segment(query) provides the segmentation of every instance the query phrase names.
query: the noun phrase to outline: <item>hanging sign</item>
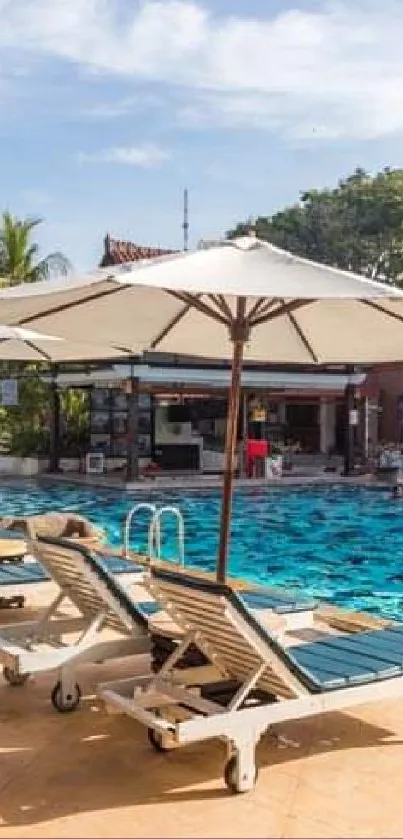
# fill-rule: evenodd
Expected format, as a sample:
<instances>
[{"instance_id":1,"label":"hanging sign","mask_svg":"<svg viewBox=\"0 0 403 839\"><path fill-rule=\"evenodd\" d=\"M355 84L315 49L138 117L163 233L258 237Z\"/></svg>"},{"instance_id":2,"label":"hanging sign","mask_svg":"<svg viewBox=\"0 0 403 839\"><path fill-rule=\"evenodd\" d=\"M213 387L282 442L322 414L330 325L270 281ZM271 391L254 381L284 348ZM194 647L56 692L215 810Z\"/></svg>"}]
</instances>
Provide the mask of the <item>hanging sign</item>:
<instances>
[{"instance_id":1,"label":"hanging sign","mask_svg":"<svg viewBox=\"0 0 403 839\"><path fill-rule=\"evenodd\" d=\"M1 405L4 407L10 407L17 406L19 402L18 399L18 381L15 379L3 379L1 382Z\"/></svg>"},{"instance_id":2,"label":"hanging sign","mask_svg":"<svg viewBox=\"0 0 403 839\"><path fill-rule=\"evenodd\" d=\"M266 420L266 412L264 408L256 407L257 408L253 408L251 414L251 418L252 422L265 422Z\"/></svg>"}]
</instances>

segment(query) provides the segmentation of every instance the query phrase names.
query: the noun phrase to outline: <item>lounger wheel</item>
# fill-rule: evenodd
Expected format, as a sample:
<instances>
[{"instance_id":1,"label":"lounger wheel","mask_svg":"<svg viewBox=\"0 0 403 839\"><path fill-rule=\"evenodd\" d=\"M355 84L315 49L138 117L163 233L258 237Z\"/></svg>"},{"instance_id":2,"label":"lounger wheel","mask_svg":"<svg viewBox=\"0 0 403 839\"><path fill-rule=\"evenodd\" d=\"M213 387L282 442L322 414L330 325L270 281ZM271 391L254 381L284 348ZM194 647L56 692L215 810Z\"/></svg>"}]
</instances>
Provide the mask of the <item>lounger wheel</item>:
<instances>
[{"instance_id":1,"label":"lounger wheel","mask_svg":"<svg viewBox=\"0 0 403 839\"><path fill-rule=\"evenodd\" d=\"M225 766L224 771L224 780L227 787L229 791L233 794L239 794L246 791L240 788L238 783L237 762L237 758L233 755L228 761ZM258 774L258 769L255 765L255 771L253 785L255 785L257 780Z\"/></svg>"},{"instance_id":2,"label":"lounger wheel","mask_svg":"<svg viewBox=\"0 0 403 839\"><path fill-rule=\"evenodd\" d=\"M3 675L8 684L14 687L16 687L24 685L28 678L30 674L21 674L9 667L5 666L3 669Z\"/></svg>"},{"instance_id":3,"label":"lounger wheel","mask_svg":"<svg viewBox=\"0 0 403 839\"><path fill-rule=\"evenodd\" d=\"M148 728L147 733L148 739L150 743L156 751L160 753L164 753L170 751L170 747L165 745L164 744L163 735L159 732L156 731L152 728Z\"/></svg>"},{"instance_id":4,"label":"lounger wheel","mask_svg":"<svg viewBox=\"0 0 403 839\"><path fill-rule=\"evenodd\" d=\"M55 685L51 693L51 701L55 709L61 713L66 713L73 712L79 705L81 697L81 691L79 685L75 683L72 691L66 693L63 697L61 681L58 681Z\"/></svg>"}]
</instances>

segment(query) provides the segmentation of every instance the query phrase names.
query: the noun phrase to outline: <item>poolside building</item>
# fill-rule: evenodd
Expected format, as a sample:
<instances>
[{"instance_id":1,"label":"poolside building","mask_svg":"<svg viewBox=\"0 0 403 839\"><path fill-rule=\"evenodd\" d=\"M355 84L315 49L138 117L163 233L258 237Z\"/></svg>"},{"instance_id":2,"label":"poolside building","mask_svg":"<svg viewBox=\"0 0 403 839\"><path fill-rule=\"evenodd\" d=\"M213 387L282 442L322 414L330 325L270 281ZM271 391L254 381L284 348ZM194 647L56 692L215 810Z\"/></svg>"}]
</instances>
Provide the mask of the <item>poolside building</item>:
<instances>
[{"instance_id":1,"label":"poolside building","mask_svg":"<svg viewBox=\"0 0 403 839\"><path fill-rule=\"evenodd\" d=\"M57 457L52 462L66 468L84 468L85 453L98 453L107 472L121 470L129 480L152 465L161 470L221 472L223 465L227 389L230 377L229 363L220 361L204 361L200 358L161 354L151 354L130 364L109 365L58 372L55 382L58 388L83 387L88 395L89 423L80 451L74 450L63 430L63 417L57 425ZM238 432L239 442L250 436L265 437L275 451L292 450L300 459L344 454L347 440L366 450L370 441L376 442L379 417L376 398L366 391L366 372L347 373L343 367L317 369L245 364L242 378L243 396ZM166 255L175 252L166 248L145 246L113 238L109 234L105 236L99 265L104 267ZM346 418L356 411L355 426L349 435ZM349 392L349 407L345 400Z\"/></svg>"},{"instance_id":2,"label":"poolside building","mask_svg":"<svg viewBox=\"0 0 403 839\"><path fill-rule=\"evenodd\" d=\"M83 388L88 395L89 417L88 427L79 452L64 433L62 418L59 431L59 459L61 468L79 469L77 459L89 452L103 453L104 468L108 471L127 470L130 456L136 460L140 469L146 469L152 463L162 470L173 471L220 472L223 467L224 436L227 407L226 395L230 377L229 366L221 362L204 364L161 356L146 363L119 364L73 372L59 372L56 379L58 388ZM345 388L352 380L358 391L357 405L366 400L363 388L366 374L357 374L352 378L341 371L281 370L247 365L242 374L243 395L238 433L239 442L249 436L262 436L270 442L272 449L279 451L292 451L297 454L299 463L320 456L342 455L345 443ZM130 404L134 399L135 405L133 432L129 430L131 411ZM370 414L372 426L376 415ZM260 410L260 427L256 420ZM137 463L132 470L137 472Z\"/></svg>"}]
</instances>

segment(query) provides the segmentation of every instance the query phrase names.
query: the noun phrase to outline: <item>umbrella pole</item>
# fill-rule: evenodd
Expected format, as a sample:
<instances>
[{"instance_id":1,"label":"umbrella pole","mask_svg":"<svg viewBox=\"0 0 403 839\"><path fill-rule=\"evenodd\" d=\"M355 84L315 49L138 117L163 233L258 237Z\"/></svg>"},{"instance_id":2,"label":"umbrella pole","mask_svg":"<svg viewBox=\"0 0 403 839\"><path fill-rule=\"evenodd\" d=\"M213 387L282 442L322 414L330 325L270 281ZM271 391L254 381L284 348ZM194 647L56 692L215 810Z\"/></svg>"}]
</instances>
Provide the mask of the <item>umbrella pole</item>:
<instances>
[{"instance_id":1,"label":"umbrella pole","mask_svg":"<svg viewBox=\"0 0 403 839\"><path fill-rule=\"evenodd\" d=\"M231 337L233 344L233 351L226 431L225 446L225 459L220 524L217 572L217 581L226 582L228 549L230 532L234 467L240 400L241 376L243 360L244 346L247 339L248 326L245 321L246 298L238 298L236 318L233 323Z\"/></svg>"}]
</instances>

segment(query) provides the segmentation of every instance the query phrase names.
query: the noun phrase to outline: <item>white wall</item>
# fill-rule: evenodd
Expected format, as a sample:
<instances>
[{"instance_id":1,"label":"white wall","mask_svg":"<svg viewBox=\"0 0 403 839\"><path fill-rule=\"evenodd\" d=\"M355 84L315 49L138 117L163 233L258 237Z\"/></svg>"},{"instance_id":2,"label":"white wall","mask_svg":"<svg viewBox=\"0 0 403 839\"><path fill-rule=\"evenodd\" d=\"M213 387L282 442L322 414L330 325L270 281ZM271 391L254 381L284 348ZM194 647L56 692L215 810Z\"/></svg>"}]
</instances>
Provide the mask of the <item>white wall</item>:
<instances>
[{"instance_id":1,"label":"white wall","mask_svg":"<svg viewBox=\"0 0 403 839\"><path fill-rule=\"evenodd\" d=\"M157 405L155 409L155 446L168 445L195 445L199 447L199 462L202 469L203 459L203 437L192 433L192 426L191 422L181 423L170 423L167 418L168 410L166 406Z\"/></svg>"},{"instance_id":2,"label":"white wall","mask_svg":"<svg viewBox=\"0 0 403 839\"><path fill-rule=\"evenodd\" d=\"M196 436L192 435L192 428L190 422L182 423L170 423L167 418L169 409L165 406L157 405L155 411L155 445L172 444L196 444L199 438Z\"/></svg>"}]
</instances>

